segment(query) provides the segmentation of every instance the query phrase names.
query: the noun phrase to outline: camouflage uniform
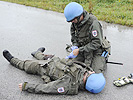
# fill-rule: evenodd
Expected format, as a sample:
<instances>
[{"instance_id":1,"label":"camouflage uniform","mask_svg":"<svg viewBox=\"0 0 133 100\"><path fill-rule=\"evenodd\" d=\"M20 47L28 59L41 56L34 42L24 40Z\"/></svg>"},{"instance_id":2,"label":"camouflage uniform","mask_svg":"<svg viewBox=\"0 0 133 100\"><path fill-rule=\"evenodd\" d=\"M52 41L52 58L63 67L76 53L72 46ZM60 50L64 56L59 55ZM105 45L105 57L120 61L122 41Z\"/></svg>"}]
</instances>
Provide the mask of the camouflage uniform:
<instances>
[{"instance_id":1,"label":"camouflage uniform","mask_svg":"<svg viewBox=\"0 0 133 100\"><path fill-rule=\"evenodd\" d=\"M83 13L84 18L81 22L77 24L78 23L72 23L71 28L71 41L73 46L78 46L79 50L79 53L77 57L76 56L76 60L81 61L87 64L88 67L92 67L96 73L100 73L105 71L106 65L106 61L104 57L101 57L103 51L102 47L103 37L102 27L101 25L94 15L90 14L85 11Z\"/></svg>"},{"instance_id":2,"label":"camouflage uniform","mask_svg":"<svg viewBox=\"0 0 133 100\"><path fill-rule=\"evenodd\" d=\"M30 60L22 61L17 58L12 58L10 63L17 68L21 69L30 74L39 75L40 75L42 79L43 79L45 83L43 84L32 84L25 82L22 86L22 90L25 91L36 93L42 93L59 94L76 94L78 93L78 89L84 89L84 85L83 80L84 74L87 70L80 65L75 63L71 60L61 59L58 57L53 57L52 59L48 60L42 60L44 57L43 53L39 51L35 54L35 58L39 59L37 60Z\"/></svg>"}]
</instances>

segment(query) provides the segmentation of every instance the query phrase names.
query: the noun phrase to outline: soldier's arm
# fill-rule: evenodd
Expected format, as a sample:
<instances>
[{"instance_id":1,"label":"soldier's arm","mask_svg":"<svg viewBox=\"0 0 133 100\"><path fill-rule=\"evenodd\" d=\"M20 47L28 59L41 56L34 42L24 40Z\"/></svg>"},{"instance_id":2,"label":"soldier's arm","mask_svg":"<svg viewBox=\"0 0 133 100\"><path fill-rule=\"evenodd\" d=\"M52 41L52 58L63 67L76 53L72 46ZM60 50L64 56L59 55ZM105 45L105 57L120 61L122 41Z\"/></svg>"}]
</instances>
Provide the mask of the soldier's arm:
<instances>
[{"instance_id":1,"label":"soldier's arm","mask_svg":"<svg viewBox=\"0 0 133 100\"><path fill-rule=\"evenodd\" d=\"M83 46L79 48L79 52L83 52L84 51L88 52L96 50L100 48L102 44L103 36L101 24L96 20L95 20L92 25L91 28L92 32L91 30L89 34L91 34L91 39L92 41L84 46Z\"/></svg>"},{"instance_id":2,"label":"soldier's arm","mask_svg":"<svg viewBox=\"0 0 133 100\"><path fill-rule=\"evenodd\" d=\"M27 91L33 93L39 93L44 94L42 93L47 94L77 94L78 92L78 88L77 90L75 89L77 91L71 91L71 85L70 87L71 81L71 77L67 75L66 75L61 78L55 81L50 82L47 84L37 84L23 83L22 88L23 91Z\"/></svg>"}]
</instances>

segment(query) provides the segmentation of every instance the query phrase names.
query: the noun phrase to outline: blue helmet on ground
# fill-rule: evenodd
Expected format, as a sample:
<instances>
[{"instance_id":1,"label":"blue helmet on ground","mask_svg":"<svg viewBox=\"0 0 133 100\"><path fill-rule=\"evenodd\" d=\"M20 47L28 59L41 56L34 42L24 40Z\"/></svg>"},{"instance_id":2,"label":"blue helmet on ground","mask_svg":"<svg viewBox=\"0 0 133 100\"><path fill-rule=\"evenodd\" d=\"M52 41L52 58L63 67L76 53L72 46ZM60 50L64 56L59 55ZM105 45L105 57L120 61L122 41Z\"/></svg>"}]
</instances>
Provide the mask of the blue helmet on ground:
<instances>
[{"instance_id":1,"label":"blue helmet on ground","mask_svg":"<svg viewBox=\"0 0 133 100\"><path fill-rule=\"evenodd\" d=\"M87 91L88 90L90 92L94 93L98 93L102 91L106 83L106 81L102 73L97 74L95 73L93 74L92 74L87 78L85 87Z\"/></svg>"},{"instance_id":2,"label":"blue helmet on ground","mask_svg":"<svg viewBox=\"0 0 133 100\"><path fill-rule=\"evenodd\" d=\"M75 2L72 2L70 3L66 6L64 10L64 14L66 18L66 19L69 23L71 21L76 17L80 16L83 12L83 7L79 4Z\"/></svg>"}]
</instances>

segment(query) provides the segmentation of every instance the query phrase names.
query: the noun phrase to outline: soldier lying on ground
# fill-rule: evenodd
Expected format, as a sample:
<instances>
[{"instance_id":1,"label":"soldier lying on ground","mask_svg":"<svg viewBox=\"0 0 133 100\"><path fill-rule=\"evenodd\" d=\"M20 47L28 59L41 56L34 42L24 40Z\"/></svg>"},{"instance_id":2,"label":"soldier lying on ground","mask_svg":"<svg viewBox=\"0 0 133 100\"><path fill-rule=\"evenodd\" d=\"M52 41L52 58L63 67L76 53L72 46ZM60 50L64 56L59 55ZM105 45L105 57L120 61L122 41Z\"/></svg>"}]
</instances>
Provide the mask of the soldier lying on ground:
<instances>
[{"instance_id":1,"label":"soldier lying on ground","mask_svg":"<svg viewBox=\"0 0 133 100\"><path fill-rule=\"evenodd\" d=\"M53 57L53 55L44 55L43 53L45 50L45 48L41 47L43 48L40 48L36 51L30 54L34 57L38 59L39 60L28 60L24 61L20 60L19 59L12 56L9 51L5 50L3 51L3 55L10 63L12 65L19 69L23 70L27 73L29 74L40 75L44 82L43 84L32 84L27 82L21 83L20 82L19 87L22 91L26 91L34 93L39 93L58 94L78 94L78 90L80 89L82 90L84 89L89 91L90 92L94 93L98 93L102 91L105 85L105 79L102 73L97 74L93 71L92 70L88 70L85 68L83 67L86 65L80 62L75 62L71 59L61 59L58 57ZM49 58L51 59L48 59Z\"/></svg>"}]
</instances>

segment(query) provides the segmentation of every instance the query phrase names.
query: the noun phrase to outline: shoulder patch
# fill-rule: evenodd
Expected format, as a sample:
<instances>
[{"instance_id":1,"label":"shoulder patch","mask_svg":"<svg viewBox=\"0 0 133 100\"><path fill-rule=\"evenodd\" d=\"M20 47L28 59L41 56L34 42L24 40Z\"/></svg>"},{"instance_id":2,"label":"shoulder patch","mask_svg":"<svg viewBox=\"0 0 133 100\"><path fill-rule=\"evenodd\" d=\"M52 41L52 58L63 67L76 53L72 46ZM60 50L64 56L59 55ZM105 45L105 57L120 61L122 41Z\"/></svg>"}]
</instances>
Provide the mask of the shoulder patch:
<instances>
[{"instance_id":1,"label":"shoulder patch","mask_svg":"<svg viewBox=\"0 0 133 100\"><path fill-rule=\"evenodd\" d=\"M61 87L57 89L58 93L63 93L64 91L64 87Z\"/></svg>"},{"instance_id":2,"label":"shoulder patch","mask_svg":"<svg viewBox=\"0 0 133 100\"><path fill-rule=\"evenodd\" d=\"M92 30L92 35L95 37L98 35L96 30L94 30L93 32Z\"/></svg>"}]
</instances>

